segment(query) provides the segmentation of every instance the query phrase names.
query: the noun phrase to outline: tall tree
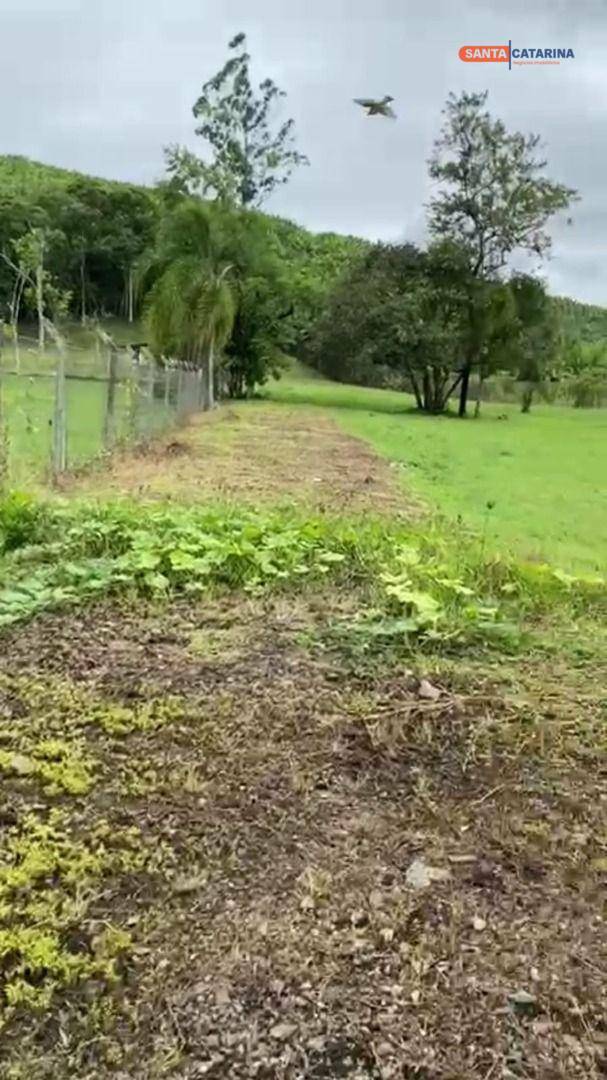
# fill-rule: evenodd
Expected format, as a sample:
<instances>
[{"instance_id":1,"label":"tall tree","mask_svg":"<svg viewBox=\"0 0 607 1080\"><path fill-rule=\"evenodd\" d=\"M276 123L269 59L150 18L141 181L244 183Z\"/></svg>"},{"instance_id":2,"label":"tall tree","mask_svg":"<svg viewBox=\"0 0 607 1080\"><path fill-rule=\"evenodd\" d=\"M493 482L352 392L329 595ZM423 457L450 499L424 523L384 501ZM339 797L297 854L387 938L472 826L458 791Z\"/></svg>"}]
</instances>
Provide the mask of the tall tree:
<instances>
[{"instance_id":1,"label":"tall tree","mask_svg":"<svg viewBox=\"0 0 607 1080\"><path fill-rule=\"evenodd\" d=\"M486 109L487 93L464 93L458 96L450 94L444 112L445 120L430 161L430 175L441 187L429 204L429 228L433 237L453 240L466 251L472 278L488 282L498 277L515 251L525 251L543 257L549 252L551 240L546 226L557 212L565 210L576 197L574 189L547 179L543 173L547 163L538 154L540 136L507 131L502 121L494 119ZM477 335L471 332L461 366L460 415L465 415L471 371L481 363L482 343ZM470 321L474 321L474 297L470 296Z\"/></svg>"},{"instance_id":2,"label":"tall tree","mask_svg":"<svg viewBox=\"0 0 607 1080\"><path fill-rule=\"evenodd\" d=\"M270 121L271 110L285 94L270 78L264 79L255 91L250 76L250 56L246 49L246 36L240 32L229 44L231 55L219 72L203 85L201 94L193 107L194 117L201 122L195 132L206 141L210 150L210 160L203 160L185 148L173 146L165 150L168 171L176 187L190 193L212 194L219 199L246 207L261 205L278 186L287 182L294 168L307 162L307 158L295 148L293 119L286 120L273 130Z\"/></svg>"}]
</instances>

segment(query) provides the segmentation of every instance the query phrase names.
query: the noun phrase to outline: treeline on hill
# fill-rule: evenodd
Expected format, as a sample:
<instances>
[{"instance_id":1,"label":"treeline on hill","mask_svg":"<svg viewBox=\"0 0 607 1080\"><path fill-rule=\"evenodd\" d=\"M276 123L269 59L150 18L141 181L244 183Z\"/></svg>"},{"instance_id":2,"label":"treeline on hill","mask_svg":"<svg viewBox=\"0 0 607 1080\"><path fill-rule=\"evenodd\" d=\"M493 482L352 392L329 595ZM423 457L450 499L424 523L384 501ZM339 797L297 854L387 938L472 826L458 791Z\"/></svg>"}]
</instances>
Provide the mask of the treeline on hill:
<instances>
[{"instance_id":1,"label":"treeline on hill","mask_svg":"<svg viewBox=\"0 0 607 1080\"><path fill-rule=\"evenodd\" d=\"M226 355L224 386L229 395L242 396L280 367L282 356L293 353L322 312L328 292L350 262L367 246L363 240L329 233L315 235L290 222L257 211L191 196L168 184L150 188L99 179L15 157L0 157L0 319L16 333L20 320L38 320L44 333L44 320L76 319L85 324L114 315L132 320L149 312L150 292L162 270L163 252L182 260L190 258L219 275L223 269L233 311L223 347ZM184 360L174 335L164 341L178 359ZM203 226L188 236L193 219ZM208 275L205 279L205 301L209 304ZM198 237L197 249L192 248L192 234Z\"/></svg>"}]
</instances>

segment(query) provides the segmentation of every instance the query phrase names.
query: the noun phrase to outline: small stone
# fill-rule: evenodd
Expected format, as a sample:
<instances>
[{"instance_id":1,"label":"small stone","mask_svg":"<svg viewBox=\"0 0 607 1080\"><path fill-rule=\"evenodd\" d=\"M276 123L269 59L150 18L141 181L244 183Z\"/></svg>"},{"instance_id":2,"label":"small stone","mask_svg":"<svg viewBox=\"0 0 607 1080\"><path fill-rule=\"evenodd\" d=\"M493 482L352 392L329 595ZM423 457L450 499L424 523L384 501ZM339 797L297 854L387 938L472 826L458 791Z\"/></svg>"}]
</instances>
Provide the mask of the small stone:
<instances>
[{"instance_id":1,"label":"small stone","mask_svg":"<svg viewBox=\"0 0 607 1080\"><path fill-rule=\"evenodd\" d=\"M484 931L487 925L485 920L478 916L473 917L473 927L475 931L480 932Z\"/></svg>"},{"instance_id":2,"label":"small stone","mask_svg":"<svg viewBox=\"0 0 607 1080\"><path fill-rule=\"evenodd\" d=\"M357 909L351 913L350 920L353 926L360 926L365 925L368 921L368 917L366 912L362 909Z\"/></svg>"},{"instance_id":3,"label":"small stone","mask_svg":"<svg viewBox=\"0 0 607 1080\"><path fill-rule=\"evenodd\" d=\"M384 1057L393 1054L393 1049L391 1044L385 1041L383 1041L377 1046L376 1051L379 1056Z\"/></svg>"},{"instance_id":4,"label":"small stone","mask_svg":"<svg viewBox=\"0 0 607 1080\"><path fill-rule=\"evenodd\" d=\"M288 1039L297 1031L297 1025L286 1022L282 1022L273 1026L270 1030L270 1035L275 1039L283 1041Z\"/></svg>"},{"instance_id":5,"label":"small stone","mask_svg":"<svg viewBox=\"0 0 607 1080\"><path fill-rule=\"evenodd\" d=\"M218 1006L224 1006L229 1004L231 999L229 992L225 986L219 986L215 992L215 1001Z\"/></svg>"},{"instance_id":6,"label":"small stone","mask_svg":"<svg viewBox=\"0 0 607 1080\"><path fill-rule=\"evenodd\" d=\"M324 1037L320 1036L310 1038L307 1043L308 1048L320 1053L324 1050L326 1041Z\"/></svg>"},{"instance_id":7,"label":"small stone","mask_svg":"<svg viewBox=\"0 0 607 1080\"><path fill-rule=\"evenodd\" d=\"M408 868L405 877L406 884L412 888L417 889L421 889L428 886L433 882L446 881L449 877L449 871L431 866L425 863L423 859L415 859Z\"/></svg>"},{"instance_id":8,"label":"small stone","mask_svg":"<svg viewBox=\"0 0 607 1080\"><path fill-rule=\"evenodd\" d=\"M525 1013L534 1013L537 1007L537 1002L535 997L524 990L519 990L509 994L509 1002L517 1011Z\"/></svg>"},{"instance_id":9,"label":"small stone","mask_svg":"<svg viewBox=\"0 0 607 1080\"><path fill-rule=\"evenodd\" d=\"M423 699L435 701L440 697L441 691L427 680L426 679L422 679L419 684L418 691L418 696Z\"/></svg>"},{"instance_id":10,"label":"small stone","mask_svg":"<svg viewBox=\"0 0 607 1080\"><path fill-rule=\"evenodd\" d=\"M551 1022L546 1020L542 1021L539 1020L535 1022L534 1021L533 1030L537 1035L546 1035L551 1031L553 1026Z\"/></svg>"}]
</instances>

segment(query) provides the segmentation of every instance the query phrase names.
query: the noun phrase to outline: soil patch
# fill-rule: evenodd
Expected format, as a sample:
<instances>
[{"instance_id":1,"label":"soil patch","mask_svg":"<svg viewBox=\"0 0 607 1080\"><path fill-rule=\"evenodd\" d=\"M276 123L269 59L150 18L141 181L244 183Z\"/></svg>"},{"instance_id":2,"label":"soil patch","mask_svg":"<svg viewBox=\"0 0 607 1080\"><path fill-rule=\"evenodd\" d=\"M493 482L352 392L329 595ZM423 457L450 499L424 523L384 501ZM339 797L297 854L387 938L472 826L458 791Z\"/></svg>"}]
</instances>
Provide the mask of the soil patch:
<instances>
[{"instance_id":1,"label":"soil patch","mask_svg":"<svg viewBox=\"0 0 607 1080\"><path fill-rule=\"evenodd\" d=\"M491 1077L579 1080L607 1075L604 999L607 958L604 906L607 785L603 748L583 733L595 730L601 696L588 693L577 703L577 738L562 741L573 694L559 670L533 670L522 662L511 670L378 670L354 675L340 658L313 643L331 608L344 613L354 598L324 595L261 601L236 597L137 613L108 605L74 615L50 615L4 638L0 670L0 744L18 757L3 779L1 817L5 837L60 808L74 845L102 843L109 868L83 860L85 878L70 925L57 930L66 954L90 957L96 972L83 980L60 980L43 1011L14 1010L2 1037L6 1077L154 1077L415 1078L419 1080L487 1080ZM113 954L113 978L99 974L97 941L108 925L130 936ZM66 789L77 762L86 762L90 784L80 792ZM49 779L25 766L42 760L72 766ZM57 896L73 887L61 866L47 869ZM60 739L69 747L43 758L39 748ZM133 854L127 859L111 847L129 835ZM419 692L422 675L438 693ZM43 888L39 875L28 888Z\"/></svg>"}]
</instances>

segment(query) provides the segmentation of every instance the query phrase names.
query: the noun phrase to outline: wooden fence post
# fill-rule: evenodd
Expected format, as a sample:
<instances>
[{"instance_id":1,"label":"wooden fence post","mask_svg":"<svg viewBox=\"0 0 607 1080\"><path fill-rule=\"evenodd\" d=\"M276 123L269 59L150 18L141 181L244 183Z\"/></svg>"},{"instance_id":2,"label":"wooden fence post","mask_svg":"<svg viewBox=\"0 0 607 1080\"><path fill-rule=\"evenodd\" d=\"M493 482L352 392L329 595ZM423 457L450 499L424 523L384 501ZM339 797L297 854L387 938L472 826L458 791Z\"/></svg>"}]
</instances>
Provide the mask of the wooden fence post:
<instances>
[{"instance_id":1,"label":"wooden fence post","mask_svg":"<svg viewBox=\"0 0 607 1080\"><path fill-rule=\"evenodd\" d=\"M55 381L55 393L53 423L53 435L52 468L54 480L67 468L67 413L66 390L65 351L64 342L57 336L56 341L58 351Z\"/></svg>"},{"instance_id":2,"label":"wooden fence post","mask_svg":"<svg viewBox=\"0 0 607 1080\"><path fill-rule=\"evenodd\" d=\"M4 484L8 481L9 467L9 441L7 423L4 406L3 365L4 321L0 319L0 492Z\"/></svg>"},{"instance_id":3,"label":"wooden fence post","mask_svg":"<svg viewBox=\"0 0 607 1080\"><path fill-rule=\"evenodd\" d=\"M105 411L103 433L103 441L106 448L111 447L116 442L116 426L115 411L116 403L117 371L118 353L114 346L111 346L109 352L106 405Z\"/></svg>"}]
</instances>

